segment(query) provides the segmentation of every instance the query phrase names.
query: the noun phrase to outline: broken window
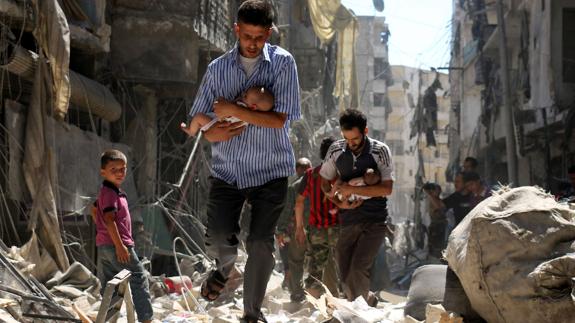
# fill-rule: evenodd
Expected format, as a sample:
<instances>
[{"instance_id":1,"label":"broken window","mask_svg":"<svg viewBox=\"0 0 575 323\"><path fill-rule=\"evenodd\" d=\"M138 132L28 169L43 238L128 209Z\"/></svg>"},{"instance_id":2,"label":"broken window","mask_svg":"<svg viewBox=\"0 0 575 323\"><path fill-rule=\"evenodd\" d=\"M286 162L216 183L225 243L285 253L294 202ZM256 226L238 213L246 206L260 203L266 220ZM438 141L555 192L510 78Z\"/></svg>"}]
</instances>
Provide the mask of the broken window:
<instances>
[{"instance_id":1,"label":"broken window","mask_svg":"<svg viewBox=\"0 0 575 323\"><path fill-rule=\"evenodd\" d=\"M386 79L387 70L389 66L389 64L385 59L380 57L376 57L375 59L374 57L374 79Z\"/></svg>"},{"instance_id":2,"label":"broken window","mask_svg":"<svg viewBox=\"0 0 575 323\"><path fill-rule=\"evenodd\" d=\"M392 153L392 155L403 155L404 153L404 145L403 140L387 140L386 142L388 145Z\"/></svg>"},{"instance_id":3,"label":"broken window","mask_svg":"<svg viewBox=\"0 0 575 323\"><path fill-rule=\"evenodd\" d=\"M385 93L373 93L373 106L376 107L384 107L385 105Z\"/></svg>"},{"instance_id":4,"label":"broken window","mask_svg":"<svg viewBox=\"0 0 575 323\"><path fill-rule=\"evenodd\" d=\"M563 48L562 53L562 67L563 83L575 83L575 37L572 35L575 35L575 8L563 8L563 33L562 44Z\"/></svg>"}]
</instances>

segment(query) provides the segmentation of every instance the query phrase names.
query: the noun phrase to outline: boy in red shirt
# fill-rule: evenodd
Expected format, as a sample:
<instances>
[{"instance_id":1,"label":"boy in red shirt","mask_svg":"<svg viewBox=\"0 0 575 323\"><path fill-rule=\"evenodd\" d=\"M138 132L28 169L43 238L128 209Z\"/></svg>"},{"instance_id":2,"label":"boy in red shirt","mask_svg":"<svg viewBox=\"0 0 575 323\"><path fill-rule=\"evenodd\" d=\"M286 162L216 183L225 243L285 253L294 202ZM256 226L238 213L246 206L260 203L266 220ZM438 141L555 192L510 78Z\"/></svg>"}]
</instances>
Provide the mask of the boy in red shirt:
<instances>
[{"instance_id":1,"label":"boy in red shirt","mask_svg":"<svg viewBox=\"0 0 575 323\"><path fill-rule=\"evenodd\" d=\"M127 166L127 158L123 153L117 150L107 150L102 154L100 174L104 179L96 202L92 210L92 216L97 228L96 241L98 252L98 276L102 285L102 294L107 282L123 269L131 271L130 284L134 305L138 316L138 320L142 322L151 322L153 315L151 300L148 289L148 283L143 266L134 250L134 242L131 229L131 219L126 194L119 188L126 176Z\"/></svg>"}]
</instances>

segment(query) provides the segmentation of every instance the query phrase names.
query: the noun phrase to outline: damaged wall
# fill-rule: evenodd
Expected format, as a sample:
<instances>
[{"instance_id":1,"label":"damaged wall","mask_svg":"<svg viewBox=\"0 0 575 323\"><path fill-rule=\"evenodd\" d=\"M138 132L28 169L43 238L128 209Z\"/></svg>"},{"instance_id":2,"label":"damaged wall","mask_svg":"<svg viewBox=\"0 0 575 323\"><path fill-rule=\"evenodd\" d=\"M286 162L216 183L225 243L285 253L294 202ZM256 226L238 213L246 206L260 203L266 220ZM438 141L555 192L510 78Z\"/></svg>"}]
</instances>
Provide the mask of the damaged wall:
<instances>
[{"instance_id":1,"label":"damaged wall","mask_svg":"<svg viewBox=\"0 0 575 323\"><path fill-rule=\"evenodd\" d=\"M568 109L575 101L570 95L572 84L563 80L564 74L570 72L563 67L569 51L563 51L565 43L570 44L569 21L563 21L564 14L568 16L575 5L568 1L545 1L524 0L520 1L503 1L507 44L509 60L510 96L513 119L519 166L519 185L536 184L546 187L553 186L549 179L542 181L539 174L552 172L562 177L568 165L573 162L573 148L569 142L570 130ZM506 164L504 140L505 134L501 114L503 106L498 42L501 32L495 16L495 7L489 7L484 0L453 1L454 10L453 19L457 27L453 34L452 65L452 91L459 99L459 114L452 114L452 123L459 123L459 140L451 140L461 142L459 149L452 151L451 161L461 160L469 155L480 159L481 171L489 182L506 181L507 175L495 174L491 171ZM543 170L534 160L555 160L557 157L561 162L545 163ZM545 148L548 143L550 147L563 146L563 150L550 149L551 153L548 157ZM544 126L547 122L550 132L546 135ZM543 108L547 119L543 118Z\"/></svg>"},{"instance_id":2,"label":"damaged wall","mask_svg":"<svg viewBox=\"0 0 575 323\"><path fill-rule=\"evenodd\" d=\"M163 82L197 83L198 79L199 39L194 29L192 21L186 16L169 15L147 11L139 11L123 9L116 9L113 14L112 27L113 33L111 45L112 49L111 60L113 68L118 71L120 78L154 83Z\"/></svg>"}]
</instances>

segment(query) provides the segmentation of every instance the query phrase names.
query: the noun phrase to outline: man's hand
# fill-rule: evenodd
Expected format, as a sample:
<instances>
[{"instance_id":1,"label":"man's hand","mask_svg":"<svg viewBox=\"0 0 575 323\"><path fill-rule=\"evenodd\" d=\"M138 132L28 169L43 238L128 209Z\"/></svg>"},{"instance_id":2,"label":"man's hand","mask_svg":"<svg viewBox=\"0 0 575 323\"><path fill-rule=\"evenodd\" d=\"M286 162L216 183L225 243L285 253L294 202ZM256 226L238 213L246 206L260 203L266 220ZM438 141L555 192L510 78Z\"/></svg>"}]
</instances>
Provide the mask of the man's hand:
<instances>
[{"instance_id":1,"label":"man's hand","mask_svg":"<svg viewBox=\"0 0 575 323\"><path fill-rule=\"evenodd\" d=\"M303 226L296 226L295 233L296 242L301 246L305 246L306 240L306 234L305 230Z\"/></svg>"},{"instance_id":2,"label":"man's hand","mask_svg":"<svg viewBox=\"0 0 575 323\"><path fill-rule=\"evenodd\" d=\"M331 200L336 199L337 199L336 193L337 194L339 191L340 181L338 181L332 185L331 188L327 194L325 194L325 197Z\"/></svg>"},{"instance_id":3,"label":"man's hand","mask_svg":"<svg viewBox=\"0 0 575 323\"><path fill-rule=\"evenodd\" d=\"M346 198L342 201L336 198L332 199L330 199L338 208L343 209L353 209L358 207L362 204L364 200L360 199L357 199L352 202L349 202L347 198Z\"/></svg>"},{"instance_id":4,"label":"man's hand","mask_svg":"<svg viewBox=\"0 0 575 323\"><path fill-rule=\"evenodd\" d=\"M282 248L286 246L285 235L283 233L279 233L277 234L276 235L276 240L278 244L279 247Z\"/></svg>"},{"instance_id":5,"label":"man's hand","mask_svg":"<svg viewBox=\"0 0 575 323\"><path fill-rule=\"evenodd\" d=\"M344 197L344 201L345 200L354 193L353 190L354 187L350 185L346 182L342 182L336 186L334 186L339 193Z\"/></svg>"},{"instance_id":6,"label":"man's hand","mask_svg":"<svg viewBox=\"0 0 575 323\"><path fill-rule=\"evenodd\" d=\"M128 248L124 245L120 246L117 246L115 250L116 250L117 261L123 264L127 264L129 261L130 256L129 253Z\"/></svg>"},{"instance_id":7,"label":"man's hand","mask_svg":"<svg viewBox=\"0 0 575 323\"><path fill-rule=\"evenodd\" d=\"M228 101L222 98L218 98L218 100L214 102L213 107L213 109L217 117L221 120L226 119L224 118L236 116L235 112L239 107L235 104Z\"/></svg>"},{"instance_id":8,"label":"man's hand","mask_svg":"<svg viewBox=\"0 0 575 323\"><path fill-rule=\"evenodd\" d=\"M210 142L221 142L226 141L240 134L245 130L246 124L241 121L233 123L222 121L217 123L207 131L204 133L204 137Z\"/></svg>"},{"instance_id":9,"label":"man's hand","mask_svg":"<svg viewBox=\"0 0 575 323\"><path fill-rule=\"evenodd\" d=\"M97 209L95 205L92 205L91 208L91 212L90 210L91 217L95 225L97 222Z\"/></svg>"}]
</instances>

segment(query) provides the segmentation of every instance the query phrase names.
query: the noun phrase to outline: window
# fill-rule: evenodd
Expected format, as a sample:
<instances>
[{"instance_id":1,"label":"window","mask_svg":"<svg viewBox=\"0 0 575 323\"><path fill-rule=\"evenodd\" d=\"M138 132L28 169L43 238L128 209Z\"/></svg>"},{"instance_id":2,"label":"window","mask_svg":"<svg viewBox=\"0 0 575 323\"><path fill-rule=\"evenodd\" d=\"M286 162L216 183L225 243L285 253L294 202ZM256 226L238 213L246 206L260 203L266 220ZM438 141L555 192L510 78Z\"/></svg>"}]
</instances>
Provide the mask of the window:
<instances>
[{"instance_id":1,"label":"window","mask_svg":"<svg viewBox=\"0 0 575 323\"><path fill-rule=\"evenodd\" d=\"M563 83L575 83L575 12L575 8L564 8L563 11L563 29L562 44L563 48L562 53L562 67Z\"/></svg>"},{"instance_id":2,"label":"window","mask_svg":"<svg viewBox=\"0 0 575 323\"><path fill-rule=\"evenodd\" d=\"M392 153L392 155L404 155L404 145L402 140L387 140L386 142L390 149Z\"/></svg>"},{"instance_id":3,"label":"window","mask_svg":"<svg viewBox=\"0 0 575 323\"><path fill-rule=\"evenodd\" d=\"M376 107L383 107L385 104L385 93L373 93L373 106Z\"/></svg>"},{"instance_id":4,"label":"window","mask_svg":"<svg viewBox=\"0 0 575 323\"><path fill-rule=\"evenodd\" d=\"M388 75L389 64L384 58L380 58L376 57L375 59L374 57L374 68L373 66L374 72L374 79L378 79L382 80L386 79L387 73Z\"/></svg>"}]
</instances>

